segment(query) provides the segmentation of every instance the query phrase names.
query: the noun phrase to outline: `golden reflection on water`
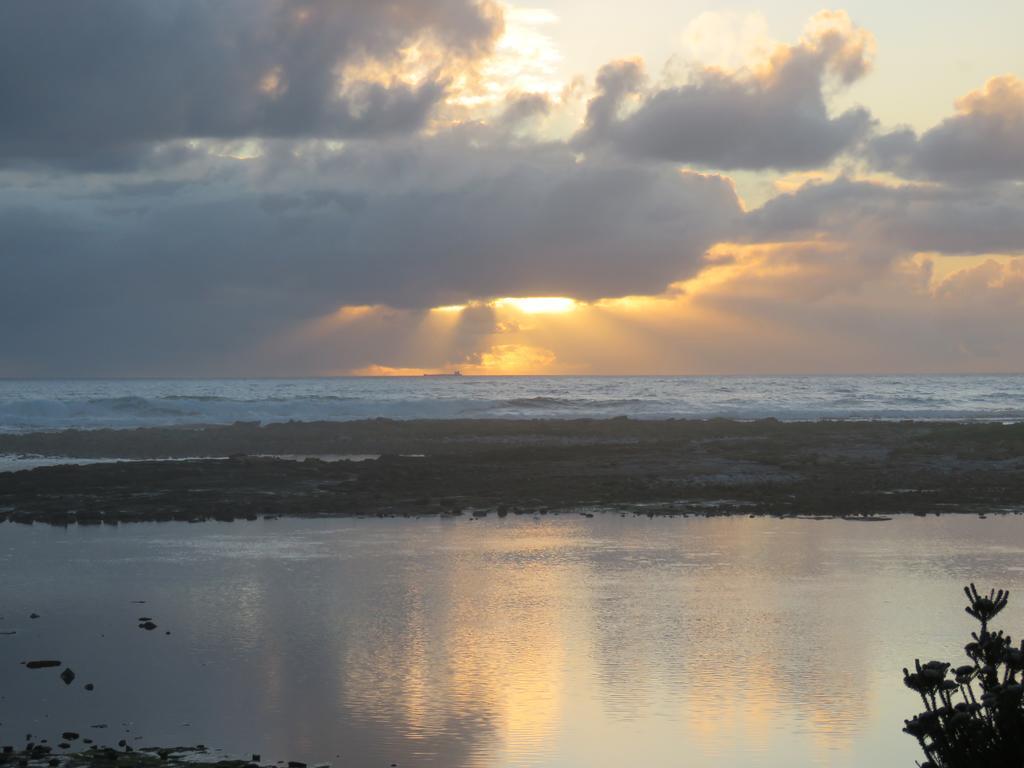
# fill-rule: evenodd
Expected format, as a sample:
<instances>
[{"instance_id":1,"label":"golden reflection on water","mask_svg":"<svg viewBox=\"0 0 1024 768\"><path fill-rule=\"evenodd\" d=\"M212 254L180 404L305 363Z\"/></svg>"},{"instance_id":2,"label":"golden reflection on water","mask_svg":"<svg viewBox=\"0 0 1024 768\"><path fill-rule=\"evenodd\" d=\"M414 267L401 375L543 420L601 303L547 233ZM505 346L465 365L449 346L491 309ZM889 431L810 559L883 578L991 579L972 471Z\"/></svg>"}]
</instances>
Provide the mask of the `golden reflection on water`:
<instances>
[{"instance_id":1,"label":"golden reflection on water","mask_svg":"<svg viewBox=\"0 0 1024 768\"><path fill-rule=\"evenodd\" d=\"M440 586L440 594L424 595L424 574L415 568L402 574L406 605L398 625L384 620L365 625L359 635L352 638L343 668L346 676L343 689L352 709L394 724L398 714L406 737L419 740L448 728L457 713L470 713L471 720L490 734L488 750L500 749L503 760L516 765L547 742L561 715L566 645L562 624L570 618L560 611L570 574L535 563L528 568L513 562L492 562L484 575L471 558L456 556L441 560L442 571L429 574L432 582ZM542 542L517 541L519 548L548 549L564 536L547 530ZM474 528L457 532L452 549L471 548Z\"/></svg>"},{"instance_id":2,"label":"golden reflection on water","mask_svg":"<svg viewBox=\"0 0 1024 768\"><path fill-rule=\"evenodd\" d=\"M816 587L815 573L823 559L822 538L831 539L834 533L819 525L787 530L784 539L752 535L733 522L713 521L709 527L719 546L737 559L762 563L786 554L771 570L784 579L783 589L775 579L765 579L763 570L736 569L725 584L718 568L693 572L688 588L720 608L702 616L702 627L690 637L702 652L687 669L687 695L681 720L688 739L712 755L739 736L756 750L767 752L778 749L787 728L808 733L821 753L821 764L828 764L827 754L849 749L862 726L875 695L868 676L869 650L877 626L863 620L870 603L838 598ZM689 615L702 615L695 604L683 607Z\"/></svg>"},{"instance_id":3,"label":"golden reflection on water","mask_svg":"<svg viewBox=\"0 0 1024 768\"><path fill-rule=\"evenodd\" d=\"M695 549L691 534L662 521L635 525L667 527L654 538L624 543L623 550L594 558L579 551L588 544L586 530L565 520L549 526L502 528L480 548L483 524L453 526L446 541L447 556L432 560L429 574L416 567L402 572L387 594L402 594L403 612L364 623L348 642L341 691L352 714L396 724L409 740L421 740L452 727L460 714L486 736L473 749L483 764L526 765L555 756L569 738L574 756L587 755L592 765L611 765L635 753L637 737L642 735L649 758L671 760L681 749L711 759L733 756L739 741L744 755L778 753L800 731L810 735L823 763L852 744L872 703L874 692L865 686L870 639L859 614L866 606L795 599L754 571L723 579L724 554L696 548L688 562L672 545L675 536L684 551ZM731 557L755 561L769 556L777 541L731 524L702 521L705 538ZM814 526L788 536L782 572L807 570L807 559L821 559ZM631 546L645 551L644 559L632 560ZM806 580L795 580L791 590L799 593Z\"/></svg>"}]
</instances>

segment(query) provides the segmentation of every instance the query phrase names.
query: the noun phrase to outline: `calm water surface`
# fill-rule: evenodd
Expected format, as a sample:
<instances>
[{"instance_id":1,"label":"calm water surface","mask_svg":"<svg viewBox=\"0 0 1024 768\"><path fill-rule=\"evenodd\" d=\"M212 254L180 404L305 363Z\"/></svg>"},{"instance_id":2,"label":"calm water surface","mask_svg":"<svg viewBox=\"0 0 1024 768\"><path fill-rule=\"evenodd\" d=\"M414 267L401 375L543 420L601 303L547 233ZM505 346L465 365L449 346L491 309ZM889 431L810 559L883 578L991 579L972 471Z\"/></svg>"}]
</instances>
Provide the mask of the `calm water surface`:
<instances>
[{"instance_id":1,"label":"calm water surface","mask_svg":"<svg viewBox=\"0 0 1024 768\"><path fill-rule=\"evenodd\" d=\"M913 766L917 748L899 727L915 710L914 697L902 686L900 669L918 656L959 660L972 621L963 613L960 586L972 579L1017 590L1001 623L1017 635L1024 626L1024 519L912 518L883 523L730 519L649 519L601 516L464 520L283 520L222 524L139 524L108 528L0 527L0 629L15 635L0 635L0 743L19 743L27 731L50 739L71 728L112 744L124 737L148 744L207 743L230 753L361 766L788 766ZM79 675L67 688L52 670L26 670L20 660L59 658ZM146 633L135 626L140 615L153 617L160 629Z\"/></svg>"}]
</instances>

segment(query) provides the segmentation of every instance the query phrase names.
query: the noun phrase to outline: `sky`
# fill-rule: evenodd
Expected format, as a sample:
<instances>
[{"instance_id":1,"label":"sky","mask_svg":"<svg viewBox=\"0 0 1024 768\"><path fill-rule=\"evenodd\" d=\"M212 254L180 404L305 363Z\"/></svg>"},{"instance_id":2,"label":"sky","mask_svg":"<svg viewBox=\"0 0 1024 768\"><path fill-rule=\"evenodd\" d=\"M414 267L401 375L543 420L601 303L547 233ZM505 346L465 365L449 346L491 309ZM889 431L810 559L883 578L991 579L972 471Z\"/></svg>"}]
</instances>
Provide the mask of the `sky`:
<instances>
[{"instance_id":1,"label":"sky","mask_svg":"<svg viewBox=\"0 0 1024 768\"><path fill-rule=\"evenodd\" d=\"M704 374L1024 372L1024 48L1015 37L1024 24L1024 3L999 0L964 4L857 0L833 8L799 0L754 3L550 0L518 5L486 0L37 0L0 6L0 377L401 375L454 370L478 374Z\"/></svg>"}]
</instances>

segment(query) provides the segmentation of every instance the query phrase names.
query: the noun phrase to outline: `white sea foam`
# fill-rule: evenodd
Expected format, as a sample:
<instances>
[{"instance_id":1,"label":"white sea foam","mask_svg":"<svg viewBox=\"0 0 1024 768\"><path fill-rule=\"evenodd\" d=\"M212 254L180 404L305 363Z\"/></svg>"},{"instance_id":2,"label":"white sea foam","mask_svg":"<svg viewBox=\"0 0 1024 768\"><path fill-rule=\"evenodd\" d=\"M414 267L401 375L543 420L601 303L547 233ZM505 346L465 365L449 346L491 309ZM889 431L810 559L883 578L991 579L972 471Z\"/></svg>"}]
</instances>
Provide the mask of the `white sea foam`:
<instances>
[{"instance_id":1,"label":"white sea foam","mask_svg":"<svg viewBox=\"0 0 1024 768\"><path fill-rule=\"evenodd\" d=\"M1024 419L1024 376L693 377L464 377L458 378L344 378L280 380L172 380L0 381L0 430L5 432L233 423L237 421L274 422L389 418L393 419L516 418L711 418L803 420L834 419L885 419L1017 421Z\"/></svg>"}]
</instances>

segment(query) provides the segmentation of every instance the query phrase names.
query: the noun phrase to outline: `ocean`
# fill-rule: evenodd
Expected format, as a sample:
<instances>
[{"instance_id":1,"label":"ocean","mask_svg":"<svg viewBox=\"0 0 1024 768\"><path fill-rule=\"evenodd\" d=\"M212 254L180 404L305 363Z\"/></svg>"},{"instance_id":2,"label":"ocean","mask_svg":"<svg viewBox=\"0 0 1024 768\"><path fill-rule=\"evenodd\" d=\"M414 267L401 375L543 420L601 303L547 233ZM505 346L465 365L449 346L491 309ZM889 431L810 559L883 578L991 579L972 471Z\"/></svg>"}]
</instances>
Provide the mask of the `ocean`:
<instances>
[{"instance_id":1,"label":"ocean","mask_svg":"<svg viewBox=\"0 0 1024 768\"><path fill-rule=\"evenodd\" d=\"M772 417L782 420L854 419L992 421L1015 422L1024 418L1024 375L952 376L594 377L441 377L164 380L0 380L0 431L13 432L234 423L238 421L275 422L381 418L400 419L559 419L627 417L641 419L697 419L724 418L748 420Z\"/></svg>"}]
</instances>

